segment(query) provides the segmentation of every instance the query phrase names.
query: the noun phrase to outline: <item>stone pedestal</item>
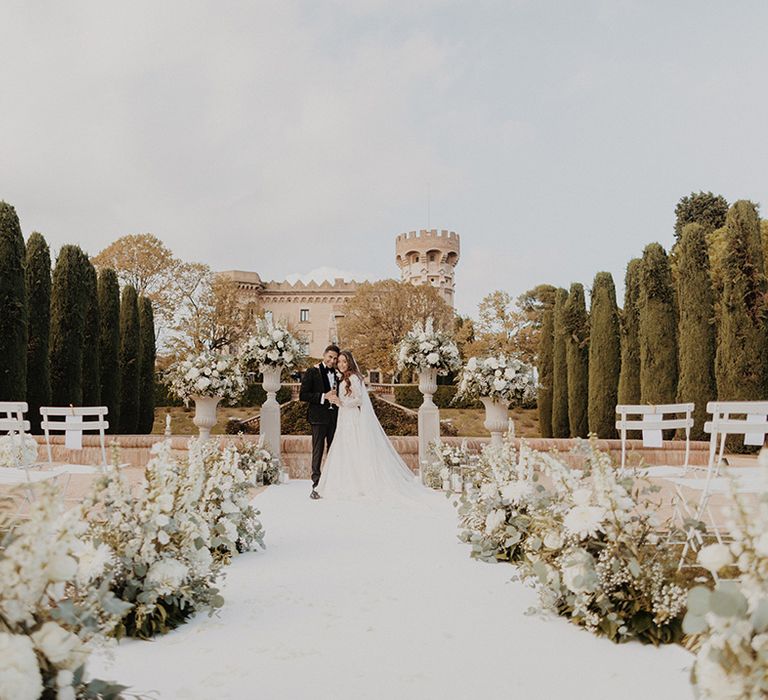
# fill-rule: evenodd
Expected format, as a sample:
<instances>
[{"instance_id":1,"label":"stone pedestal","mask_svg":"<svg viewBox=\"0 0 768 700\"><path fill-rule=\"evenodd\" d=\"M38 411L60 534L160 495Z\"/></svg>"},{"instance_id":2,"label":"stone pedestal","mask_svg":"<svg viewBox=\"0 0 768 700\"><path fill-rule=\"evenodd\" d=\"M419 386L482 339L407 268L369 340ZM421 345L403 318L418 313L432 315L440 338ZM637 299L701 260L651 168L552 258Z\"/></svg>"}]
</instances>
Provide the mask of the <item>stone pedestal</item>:
<instances>
[{"instance_id":1,"label":"stone pedestal","mask_svg":"<svg viewBox=\"0 0 768 700\"><path fill-rule=\"evenodd\" d=\"M419 456L420 465L429 458L429 445L440 438L440 425L439 410L432 400L437 388L437 369L422 370L419 375L419 389L425 398L419 409L418 414Z\"/></svg>"},{"instance_id":2,"label":"stone pedestal","mask_svg":"<svg viewBox=\"0 0 768 700\"><path fill-rule=\"evenodd\" d=\"M281 368L263 365L260 369L263 376L263 387L268 396L260 410L260 432L264 440L264 444L278 460L280 459L281 431L280 406L276 399L276 394L280 387Z\"/></svg>"},{"instance_id":3,"label":"stone pedestal","mask_svg":"<svg viewBox=\"0 0 768 700\"><path fill-rule=\"evenodd\" d=\"M200 438L206 440L210 438L211 429L214 427L217 421L217 406L223 397L208 397L195 395L191 397L195 403L195 415L192 422L198 427Z\"/></svg>"},{"instance_id":4,"label":"stone pedestal","mask_svg":"<svg viewBox=\"0 0 768 700\"><path fill-rule=\"evenodd\" d=\"M491 444L495 446L502 446L502 434L508 427L508 403L497 399L493 399L489 397L481 397L481 400L484 405L486 413L486 417L484 425L491 435Z\"/></svg>"}]
</instances>

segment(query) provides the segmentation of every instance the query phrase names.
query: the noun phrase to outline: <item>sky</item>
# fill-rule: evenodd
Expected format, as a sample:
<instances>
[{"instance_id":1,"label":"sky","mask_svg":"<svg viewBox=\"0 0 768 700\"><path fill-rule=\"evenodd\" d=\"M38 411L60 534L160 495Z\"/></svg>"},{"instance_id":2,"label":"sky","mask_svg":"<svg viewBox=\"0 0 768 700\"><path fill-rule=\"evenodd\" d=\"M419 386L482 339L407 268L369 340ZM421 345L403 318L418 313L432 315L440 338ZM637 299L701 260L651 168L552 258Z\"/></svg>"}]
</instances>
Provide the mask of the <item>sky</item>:
<instances>
[{"instance_id":1,"label":"sky","mask_svg":"<svg viewBox=\"0 0 768 700\"><path fill-rule=\"evenodd\" d=\"M672 245L675 202L692 191L707 190L768 205L768 3L758 0L737 2L627 0L533 1L376 0L182 1L144 2L4 0L0 34L0 198L16 206L25 235L41 230L55 252L63 243L78 243L93 255L122 234L152 232L184 260L205 262L215 269L255 270L265 279L281 279L325 267L368 278L397 277L393 243L397 233L424 228L448 229L461 234L461 257L456 272L456 303L459 312L473 315L483 295L498 288L516 296L538 283L590 285L596 271L612 271L621 293L625 263L651 241Z\"/></svg>"}]
</instances>

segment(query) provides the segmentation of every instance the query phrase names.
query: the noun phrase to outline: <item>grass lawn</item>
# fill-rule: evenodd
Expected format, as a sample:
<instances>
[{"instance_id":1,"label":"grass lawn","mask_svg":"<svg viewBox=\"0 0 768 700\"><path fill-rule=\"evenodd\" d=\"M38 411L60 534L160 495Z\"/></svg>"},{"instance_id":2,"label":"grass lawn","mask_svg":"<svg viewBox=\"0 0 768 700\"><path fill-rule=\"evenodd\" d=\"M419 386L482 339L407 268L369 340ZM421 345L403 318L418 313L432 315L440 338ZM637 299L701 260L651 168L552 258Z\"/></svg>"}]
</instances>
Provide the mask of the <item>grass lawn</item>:
<instances>
[{"instance_id":1,"label":"grass lawn","mask_svg":"<svg viewBox=\"0 0 768 700\"><path fill-rule=\"evenodd\" d=\"M450 419L458 430L460 436L473 437L490 435L483 425L486 413L481 409L440 409L441 419ZM197 434L197 430L192 421L194 414L194 407L157 407L155 413L155 422L153 426L153 434L164 434L166 413L171 412L171 429L174 435ZM524 437L539 437L538 414L537 409L524 409L516 408L509 411L515 423L516 436ZM218 409L218 421L211 434L223 434L229 416L241 419L253 417L259 413L259 407L239 408L224 406Z\"/></svg>"}]
</instances>

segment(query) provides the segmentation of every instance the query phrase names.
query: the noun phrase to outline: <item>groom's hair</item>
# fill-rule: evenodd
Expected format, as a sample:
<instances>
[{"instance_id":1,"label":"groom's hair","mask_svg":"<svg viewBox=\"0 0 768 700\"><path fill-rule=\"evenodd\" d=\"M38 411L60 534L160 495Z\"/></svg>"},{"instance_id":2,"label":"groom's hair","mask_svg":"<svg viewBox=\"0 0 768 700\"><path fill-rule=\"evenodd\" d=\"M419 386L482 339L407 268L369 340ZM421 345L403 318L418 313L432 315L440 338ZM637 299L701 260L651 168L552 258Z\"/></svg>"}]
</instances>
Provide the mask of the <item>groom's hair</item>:
<instances>
[{"instance_id":1,"label":"groom's hair","mask_svg":"<svg viewBox=\"0 0 768 700\"><path fill-rule=\"evenodd\" d=\"M340 349L337 345L333 344L329 344L326 348L325 347L324 354L330 351L334 352L338 355L340 353Z\"/></svg>"}]
</instances>

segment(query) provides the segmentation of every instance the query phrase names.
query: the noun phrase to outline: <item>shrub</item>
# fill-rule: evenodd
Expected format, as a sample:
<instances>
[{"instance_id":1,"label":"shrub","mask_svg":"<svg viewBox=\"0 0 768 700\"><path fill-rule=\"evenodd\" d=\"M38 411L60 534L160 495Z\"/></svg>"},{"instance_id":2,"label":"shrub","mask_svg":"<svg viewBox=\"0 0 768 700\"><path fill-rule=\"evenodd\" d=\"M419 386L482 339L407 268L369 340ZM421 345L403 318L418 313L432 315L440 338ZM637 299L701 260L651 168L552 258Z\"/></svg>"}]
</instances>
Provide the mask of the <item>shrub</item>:
<instances>
[{"instance_id":1,"label":"shrub","mask_svg":"<svg viewBox=\"0 0 768 700\"><path fill-rule=\"evenodd\" d=\"M126 285L122 290L120 310L120 344L119 361L120 395L119 423L121 434L133 434L138 430L139 410L139 327L138 300L135 288L131 285Z\"/></svg>"},{"instance_id":2,"label":"shrub","mask_svg":"<svg viewBox=\"0 0 768 700\"><path fill-rule=\"evenodd\" d=\"M618 404L633 405L640 403L640 367L639 334L639 310L638 305L640 286L640 269L641 261L638 257L629 261L626 269L624 307L621 314L621 366L618 391Z\"/></svg>"},{"instance_id":3,"label":"shrub","mask_svg":"<svg viewBox=\"0 0 768 700\"><path fill-rule=\"evenodd\" d=\"M554 308L547 308L543 314L538 369L540 387L538 393L539 424L542 437L548 438L553 436L552 418L553 402L554 341Z\"/></svg>"},{"instance_id":4,"label":"shrub","mask_svg":"<svg viewBox=\"0 0 768 700\"><path fill-rule=\"evenodd\" d=\"M0 359L0 401L25 401L27 386L27 358L28 320L25 273L26 257L25 246L17 214L12 206L0 200Z\"/></svg>"},{"instance_id":5,"label":"shrub","mask_svg":"<svg viewBox=\"0 0 768 700\"><path fill-rule=\"evenodd\" d=\"M586 308L583 284L575 283L571 285L567 303L563 311L563 330L565 338L568 394L568 417L571 437L588 437L588 411L589 351L589 324Z\"/></svg>"},{"instance_id":6,"label":"shrub","mask_svg":"<svg viewBox=\"0 0 768 700\"><path fill-rule=\"evenodd\" d=\"M87 406L94 406L101 405L101 382L99 365L100 361L99 343L100 339L100 313L98 299L98 287L96 270L85 254L80 261L83 266L83 280L85 301L82 368L83 384L83 404Z\"/></svg>"},{"instance_id":7,"label":"shrub","mask_svg":"<svg viewBox=\"0 0 768 700\"><path fill-rule=\"evenodd\" d=\"M119 322L120 312L120 294L117 274L112 268L102 268L98 276L98 295L100 322L99 345L100 356L99 361L101 403L108 408L109 432L115 433L119 432L119 360L120 338Z\"/></svg>"},{"instance_id":8,"label":"shrub","mask_svg":"<svg viewBox=\"0 0 768 700\"><path fill-rule=\"evenodd\" d=\"M619 319L614 282L610 272L598 272L593 283L591 302L590 325L588 404L588 416L589 432L606 439L615 437L615 409L617 398L621 356Z\"/></svg>"},{"instance_id":9,"label":"shrub","mask_svg":"<svg viewBox=\"0 0 768 700\"><path fill-rule=\"evenodd\" d=\"M139 300L139 408L138 433L147 434L151 433L154 420L154 411L155 405L154 386L156 349L155 344L154 317L151 299L142 296Z\"/></svg>"},{"instance_id":10,"label":"shrub","mask_svg":"<svg viewBox=\"0 0 768 700\"><path fill-rule=\"evenodd\" d=\"M570 433L568 411L568 381L566 357L566 343L564 325L564 312L568 298L568 292L564 289L560 288L556 291L553 315L553 372L552 376L553 388L552 417L552 436L556 438L568 438Z\"/></svg>"},{"instance_id":11,"label":"shrub","mask_svg":"<svg viewBox=\"0 0 768 700\"><path fill-rule=\"evenodd\" d=\"M29 237L26 248L26 279L28 312L29 314L27 356L27 384L26 399L29 407L28 416L32 433L39 433L41 420L39 408L51 404L50 363L49 353L50 341L51 273L51 264L49 248L43 236L39 233L33 232Z\"/></svg>"}]
</instances>

